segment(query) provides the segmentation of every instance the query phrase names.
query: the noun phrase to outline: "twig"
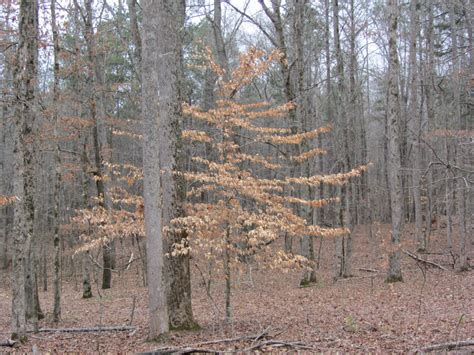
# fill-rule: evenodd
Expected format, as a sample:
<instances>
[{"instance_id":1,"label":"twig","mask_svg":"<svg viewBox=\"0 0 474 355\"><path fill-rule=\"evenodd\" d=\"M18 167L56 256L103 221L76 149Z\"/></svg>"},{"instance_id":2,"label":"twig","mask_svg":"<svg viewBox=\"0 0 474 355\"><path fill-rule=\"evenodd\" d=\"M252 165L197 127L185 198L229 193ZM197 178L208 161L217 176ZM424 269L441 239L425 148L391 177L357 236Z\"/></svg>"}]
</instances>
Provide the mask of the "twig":
<instances>
[{"instance_id":1,"label":"twig","mask_svg":"<svg viewBox=\"0 0 474 355\"><path fill-rule=\"evenodd\" d=\"M255 342L259 340L267 334L268 334L268 332L271 327L271 325L267 327L263 332L253 339L253 342L252 340L251 346L253 346Z\"/></svg>"},{"instance_id":2,"label":"twig","mask_svg":"<svg viewBox=\"0 0 474 355\"><path fill-rule=\"evenodd\" d=\"M456 326L455 333L455 337L457 340L458 336L458 333L459 327L464 317L464 312L460 317Z\"/></svg>"},{"instance_id":3,"label":"twig","mask_svg":"<svg viewBox=\"0 0 474 355\"><path fill-rule=\"evenodd\" d=\"M90 253L89 252L89 257L93 264L97 266L99 268L103 270L108 270L115 273L120 273L121 271L125 271L129 269L130 265L134 262L141 259L141 257L133 258L133 252L131 258L122 268L118 269L109 268L105 267L98 262L98 261L94 259Z\"/></svg>"},{"instance_id":4,"label":"twig","mask_svg":"<svg viewBox=\"0 0 474 355\"><path fill-rule=\"evenodd\" d=\"M426 263L424 264L430 265L445 271L448 271L448 269L447 269L441 265L427 260L423 259L416 255L406 250L402 249L401 250L402 252L415 260L419 262Z\"/></svg>"},{"instance_id":5,"label":"twig","mask_svg":"<svg viewBox=\"0 0 474 355\"><path fill-rule=\"evenodd\" d=\"M43 328L38 330L38 332L92 332L113 331L132 331L136 329L136 327L132 326L111 326L107 327L101 327L79 328Z\"/></svg>"},{"instance_id":6,"label":"twig","mask_svg":"<svg viewBox=\"0 0 474 355\"><path fill-rule=\"evenodd\" d=\"M425 352L441 350L451 350L456 349L462 347L470 346L474 346L474 339L469 339L467 340L455 342L450 342L432 345L421 348L414 350L415 354L417 352Z\"/></svg>"},{"instance_id":7,"label":"twig","mask_svg":"<svg viewBox=\"0 0 474 355\"><path fill-rule=\"evenodd\" d=\"M217 314L221 314L223 313L219 308L213 298L210 291L206 285L206 280L204 275L197 263L195 265L200 274L202 278L204 287L206 290L207 297L208 297L211 302L211 303L217 312Z\"/></svg>"}]
</instances>

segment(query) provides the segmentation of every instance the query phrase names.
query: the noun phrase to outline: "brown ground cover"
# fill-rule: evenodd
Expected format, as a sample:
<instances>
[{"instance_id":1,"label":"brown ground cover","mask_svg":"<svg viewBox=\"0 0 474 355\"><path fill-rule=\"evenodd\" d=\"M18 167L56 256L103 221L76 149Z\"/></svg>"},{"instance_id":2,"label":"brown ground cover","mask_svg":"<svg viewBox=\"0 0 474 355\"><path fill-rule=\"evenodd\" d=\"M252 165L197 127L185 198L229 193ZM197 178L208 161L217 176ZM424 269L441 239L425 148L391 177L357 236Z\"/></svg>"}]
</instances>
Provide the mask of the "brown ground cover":
<instances>
[{"instance_id":1,"label":"brown ground cover","mask_svg":"<svg viewBox=\"0 0 474 355\"><path fill-rule=\"evenodd\" d=\"M45 328L92 327L129 324L134 296L136 300L133 323L138 329L134 332L55 333L30 334L28 342L13 348L1 347L0 352L11 351L31 352L34 347L43 352L144 352L167 346L183 347L210 340L261 334L265 329L279 340L304 343L315 351L372 352L384 353L388 351L405 352L427 345L474 338L474 271L458 273L451 268L452 255L440 253L445 249L445 231L441 228L434 232L430 254L418 254L424 258L442 264L448 271L425 267L407 256L403 256L404 283L384 284L385 244L380 242L379 236L388 234L388 226L378 226L374 237L378 242L368 240L366 227L359 227L355 235L354 278L334 281L334 242L329 240L323 243L319 284L305 288L299 288L299 272L270 271L261 269L253 272L254 287L245 281L236 286L233 293L233 322L225 325L222 314L218 314L196 276L193 282L193 304L195 316L202 329L196 331L172 332L159 342L147 342L147 292L133 268L116 278L112 290L101 290L102 298L98 297L97 286L93 287L94 299L81 300L80 282L71 278L63 280L62 321L58 324L51 323L52 291L40 292L41 304L46 317L39 325ZM0 342L7 339L9 335L11 305L9 275L2 274L0 289ZM245 349L259 342L249 339L223 343L194 345L208 349L227 350ZM212 293L218 307L223 308L222 281L216 280ZM262 350L289 351L288 347L277 348L269 346ZM465 347L454 351L472 353L474 347ZM404 239L413 239L409 226ZM408 243L403 247L414 252L414 247ZM361 268L379 270L379 273L360 270ZM471 265L474 258L471 252Z\"/></svg>"}]
</instances>

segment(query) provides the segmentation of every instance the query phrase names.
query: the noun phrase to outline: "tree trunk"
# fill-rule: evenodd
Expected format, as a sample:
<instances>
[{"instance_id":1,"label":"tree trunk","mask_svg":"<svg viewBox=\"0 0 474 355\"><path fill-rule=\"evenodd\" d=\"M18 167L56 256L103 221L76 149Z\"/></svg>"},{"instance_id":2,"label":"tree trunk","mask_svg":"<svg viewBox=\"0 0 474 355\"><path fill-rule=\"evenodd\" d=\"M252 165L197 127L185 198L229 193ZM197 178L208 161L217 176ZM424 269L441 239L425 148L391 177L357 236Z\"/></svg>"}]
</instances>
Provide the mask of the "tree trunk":
<instances>
[{"instance_id":1,"label":"tree trunk","mask_svg":"<svg viewBox=\"0 0 474 355\"><path fill-rule=\"evenodd\" d=\"M145 141L144 150L144 166L145 226L147 237L148 280L149 286L150 330L149 337L154 338L171 328L184 329L195 327L191 305L191 297L189 255L171 256L175 244L186 243L186 233L173 230L170 221L183 215L182 203L185 197L185 189L184 180L173 173L182 168L183 159L181 151L181 98L182 58L181 49L184 18L184 1L159 0L161 1L143 1L144 19L142 65L142 71L151 74L143 78L143 108ZM166 243L163 244L163 230L166 226ZM170 257L164 261L164 249Z\"/></svg>"},{"instance_id":2,"label":"tree trunk","mask_svg":"<svg viewBox=\"0 0 474 355\"><path fill-rule=\"evenodd\" d=\"M53 277L54 295L53 320L57 323L61 317L61 247L59 230L60 222L60 199L61 177L61 161L60 150L59 119L58 115L59 97L59 57L60 53L59 38L56 20L56 0L51 0L51 24L53 37L54 59L53 102L52 103L54 134L55 141L54 148L55 173L54 182L54 190L53 194L54 198L54 235L53 239L54 249L54 272Z\"/></svg>"},{"instance_id":3,"label":"tree trunk","mask_svg":"<svg viewBox=\"0 0 474 355\"><path fill-rule=\"evenodd\" d=\"M410 38L409 63L411 76L410 81L410 95L408 105L408 115L407 122L410 118L413 123L411 133L413 148L413 173L412 178L413 192L413 196L415 208L415 233L418 250L422 251L426 250L426 237L423 231L423 212L421 198L421 180L422 158L421 142L420 138L422 132L421 117L418 106L418 88L419 84L418 75L417 52L418 20L417 0L411 0L410 5Z\"/></svg>"},{"instance_id":4,"label":"tree trunk","mask_svg":"<svg viewBox=\"0 0 474 355\"><path fill-rule=\"evenodd\" d=\"M392 249L389 255L389 266L386 282L403 281L400 262L400 241L403 225L403 194L401 176L401 161L399 129L400 125L400 107L398 81L399 66L397 46L398 10L397 0L388 0L389 26L389 55L388 92L388 104L387 109L388 131L389 142L388 153L388 175L391 205L391 217L392 229L391 241Z\"/></svg>"},{"instance_id":5,"label":"tree trunk","mask_svg":"<svg viewBox=\"0 0 474 355\"><path fill-rule=\"evenodd\" d=\"M105 101L103 85L104 85L103 71L101 69L100 60L101 56L97 52L93 23L93 15L92 0L86 0L85 5L84 28L87 51L87 55L90 72L90 80L94 91L90 94L89 101L92 119L94 123L93 130L93 140L95 164L96 186L100 206L108 211L112 208L106 180L106 170L105 163L110 163L111 158L109 146L107 138L107 128L105 120ZM115 264L114 245L114 239L104 244L102 248L103 262L102 289L107 289L111 287L112 277L112 270ZM73 0L78 8L77 0Z\"/></svg>"},{"instance_id":6,"label":"tree trunk","mask_svg":"<svg viewBox=\"0 0 474 355\"><path fill-rule=\"evenodd\" d=\"M81 157L82 177L82 205L84 209L89 207L89 181L87 171L89 164L87 153L87 137L86 137L83 144ZM90 263L89 256L88 252L82 254L82 298L90 298L93 296L91 288L90 273ZM90 225L88 233L90 236Z\"/></svg>"},{"instance_id":7,"label":"tree trunk","mask_svg":"<svg viewBox=\"0 0 474 355\"><path fill-rule=\"evenodd\" d=\"M263 10L272 23L275 31L275 38L271 41L276 44L277 48L281 53L280 63L280 70L283 80L283 90L285 102L295 102L295 94L293 89L290 66L289 63L288 50L285 39L283 23L281 13L281 0L275 0L271 2L272 6L272 10L268 7L263 0L258 0ZM298 123L295 109L293 108L288 111L291 132L295 135L298 131ZM288 253L292 253L293 238L287 232L285 235L285 251ZM299 176L297 171L296 164L291 164L289 176L294 177ZM292 147L288 149L290 155L298 155L297 151L298 147ZM296 195L298 198L298 193L286 191L289 194ZM297 212L300 206L296 206Z\"/></svg>"},{"instance_id":8,"label":"tree trunk","mask_svg":"<svg viewBox=\"0 0 474 355\"><path fill-rule=\"evenodd\" d=\"M36 142L34 124L36 116L35 108L36 102L37 67L38 37L38 1L28 1L24 0L20 2L19 31L16 65L14 72L15 87L17 98L15 121L15 165L14 194L19 199L15 204L15 231L13 245L12 311L12 339L14 340L26 338L26 318L27 302L26 278L31 278L32 274L27 274L27 265L33 266L30 259L30 246L33 240L35 183L34 174Z\"/></svg>"}]
</instances>

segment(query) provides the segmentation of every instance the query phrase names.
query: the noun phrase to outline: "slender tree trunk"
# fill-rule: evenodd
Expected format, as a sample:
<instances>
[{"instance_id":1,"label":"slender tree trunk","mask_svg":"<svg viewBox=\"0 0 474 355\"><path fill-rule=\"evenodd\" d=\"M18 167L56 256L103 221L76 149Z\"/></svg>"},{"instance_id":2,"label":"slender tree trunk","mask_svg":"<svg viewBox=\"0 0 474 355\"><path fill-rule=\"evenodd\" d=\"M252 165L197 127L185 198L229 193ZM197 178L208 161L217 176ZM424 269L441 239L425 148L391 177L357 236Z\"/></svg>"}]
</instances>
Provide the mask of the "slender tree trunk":
<instances>
[{"instance_id":1,"label":"slender tree trunk","mask_svg":"<svg viewBox=\"0 0 474 355\"><path fill-rule=\"evenodd\" d=\"M83 144L83 148L81 156L82 176L82 204L83 208L89 208L89 181L87 173L89 162L87 156L87 137L86 137ZM90 278L90 263L89 252L82 253L82 298L91 298L93 297ZM90 225L88 233L90 236Z\"/></svg>"},{"instance_id":2,"label":"slender tree trunk","mask_svg":"<svg viewBox=\"0 0 474 355\"><path fill-rule=\"evenodd\" d=\"M100 206L108 211L112 208L106 180L106 170L105 163L110 163L110 151L107 136L107 128L105 118L104 80L100 62L100 56L97 52L93 23L93 17L92 0L85 0L84 28L87 51L88 63L90 71L90 81L94 90L89 96L91 115L94 123L93 130L93 142L95 162L96 187ZM115 260L114 252L115 248L113 239L106 243L102 248L103 261L102 288L107 289L111 287L112 277L112 270L114 266ZM78 8L77 0L73 0Z\"/></svg>"},{"instance_id":3,"label":"slender tree trunk","mask_svg":"<svg viewBox=\"0 0 474 355\"><path fill-rule=\"evenodd\" d=\"M272 10L265 4L264 0L258 0L263 10L272 23L275 31L275 37L273 41L281 53L280 64L280 70L283 80L283 91L286 102L294 102L296 97L293 88L288 54L288 50L285 39L284 32L283 22L281 14L281 0L272 0ZM288 112L291 131L294 135L298 132L298 124L296 110L293 108ZM292 253L293 238L287 233L285 236L285 252ZM299 176L296 164L291 164L289 173L291 177ZM289 148L289 155L298 155L297 147ZM299 216L299 207L296 205L297 213ZM295 192L286 192L290 194L295 194Z\"/></svg>"},{"instance_id":4,"label":"slender tree trunk","mask_svg":"<svg viewBox=\"0 0 474 355\"><path fill-rule=\"evenodd\" d=\"M222 15L221 0L214 0L214 17L212 21L214 39L217 55L218 63L220 67L224 70L224 80L227 81L230 79L230 70L229 63L226 51L222 28Z\"/></svg>"},{"instance_id":5,"label":"slender tree trunk","mask_svg":"<svg viewBox=\"0 0 474 355\"><path fill-rule=\"evenodd\" d=\"M137 5L138 0L128 0L128 4L130 16L130 29L132 33L133 38L134 50L134 55L137 61L135 66L138 67L139 75L139 80L141 80L141 69L142 43L139 28L137 16Z\"/></svg>"},{"instance_id":6,"label":"slender tree trunk","mask_svg":"<svg viewBox=\"0 0 474 355\"><path fill-rule=\"evenodd\" d=\"M410 118L413 122L411 135L413 147L413 173L412 178L414 205L415 205L415 232L418 250L422 251L426 250L426 238L423 229L423 213L421 199L421 180L422 158L421 142L420 137L422 132L421 117L418 106L418 88L419 84L418 75L417 52L418 20L417 5L418 7L418 0L411 0L410 5L410 38L409 61L411 77L410 80L410 95L408 105L408 113Z\"/></svg>"},{"instance_id":7,"label":"slender tree trunk","mask_svg":"<svg viewBox=\"0 0 474 355\"><path fill-rule=\"evenodd\" d=\"M344 65L340 40L339 11L339 0L332 0L333 16L333 25L335 52L336 60L337 86L338 90L336 98L337 118L338 126L342 127L342 149L344 162L343 166L346 171L350 170L352 164L349 151L349 124L346 109L347 96L344 71ZM352 190L350 181L346 186L342 187L341 192L341 224L350 229L351 231L347 237L341 237L341 263L338 276L347 277L351 276L351 270L352 236L352 210L350 202L350 198Z\"/></svg>"},{"instance_id":8,"label":"slender tree trunk","mask_svg":"<svg viewBox=\"0 0 474 355\"><path fill-rule=\"evenodd\" d=\"M61 317L61 248L59 227L60 225L60 199L61 177L61 161L60 150L59 119L58 115L59 97L59 57L60 53L59 38L56 20L56 0L51 0L51 24L53 37L54 59L53 103L52 103L55 145L54 146L55 173L54 182L54 190L53 194L54 198L54 235L53 239L54 249L54 272L53 276L54 296L53 319L57 323Z\"/></svg>"},{"instance_id":9,"label":"slender tree trunk","mask_svg":"<svg viewBox=\"0 0 474 355\"><path fill-rule=\"evenodd\" d=\"M223 262L224 269L225 283L225 318L226 322L230 322L232 317L231 300L231 277L230 254L230 249L232 246L230 240L230 227L225 228L224 242L224 246L225 246Z\"/></svg>"},{"instance_id":10,"label":"slender tree trunk","mask_svg":"<svg viewBox=\"0 0 474 355\"><path fill-rule=\"evenodd\" d=\"M389 32L389 61L388 86L388 104L387 108L388 128L389 145L388 152L388 172L391 207L391 217L392 229L391 241L392 249L389 255L389 267L386 282L394 282L403 281L400 262L401 254L399 249L404 217L403 214L403 194L401 176L401 165L399 128L400 126L400 107L398 81L399 65L397 48L398 8L397 0L388 0Z\"/></svg>"},{"instance_id":11,"label":"slender tree trunk","mask_svg":"<svg viewBox=\"0 0 474 355\"><path fill-rule=\"evenodd\" d=\"M3 104L0 131L0 196L8 196L8 191L7 184L8 178L6 173L7 153L8 148L6 142L7 116L8 112L7 105ZM0 269L6 269L8 266L8 243L7 214L7 205L0 206L0 234L1 232L0 241ZM7 90L5 86L3 89L4 97L6 97ZM3 78L9 77L4 69ZM7 63L2 64L7 67Z\"/></svg>"},{"instance_id":12,"label":"slender tree trunk","mask_svg":"<svg viewBox=\"0 0 474 355\"><path fill-rule=\"evenodd\" d=\"M466 186L466 193L461 193L460 210L461 235L460 256L459 266L461 270L465 271L469 269L469 264L467 256L474 242L474 237L468 232L473 230L472 224L473 216L472 210L473 209L472 186ZM464 12L466 20L467 34L468 32L467 44L469 55L469 77L471 81L467 86L468 90L470 90L470 96L469 105L466 110L468 114L467 117L474 117L474 59L473 36L473 28L474 4L473 0L467 0L464 5ZM462 129L468 130L473 128L472 119L471 122L462 123ZM464 155L460 158L464 166L469 160L469 155Z\"/></svg>"}]
</instances>

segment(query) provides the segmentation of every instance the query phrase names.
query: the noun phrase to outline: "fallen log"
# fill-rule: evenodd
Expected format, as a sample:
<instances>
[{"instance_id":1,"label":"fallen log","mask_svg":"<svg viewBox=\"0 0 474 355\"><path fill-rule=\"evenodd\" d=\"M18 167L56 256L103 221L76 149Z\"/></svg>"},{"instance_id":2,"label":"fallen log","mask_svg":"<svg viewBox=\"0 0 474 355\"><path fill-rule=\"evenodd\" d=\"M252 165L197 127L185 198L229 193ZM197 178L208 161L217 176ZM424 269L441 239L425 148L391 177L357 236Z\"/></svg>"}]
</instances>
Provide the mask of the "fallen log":
<instances>
[{"instance_id":1,"label":"fallen log","mask_svg":"<svg viewBox=\"0 0 474 355\"><path fill-rule=\"evenodd\" d=\"M7 339L6 341L0 342L0 346L7 347L13 347L17 342L13 340Z\"/></svg>"},{"instance_id":2,"label":"fallen log","mask_svg":"<svg viewBox=\"0 0 474 355\"><path fill-rule=\"evenodd\" d=\"M454 342L451 342L436 344L428 346L414 350L414 352L426 352L442 350L450 350L457 349L461 347L472 346L474 346L474 339L470 339L466 340Z\"/></svg>"},{"instance_id":3,"label":"fallen log","mask_svg":"<svg viewBox=\"0 0 474 355\"><path fill-rule=\"evenodd\" d=\"M42 328L37 331L39 332L46 333L63 332L67 332L71 333L78 332L95 332L122 331L132 331L136 330L136 327L132 326L110 326L108 327L101 327L79 328Z\"/></svg>"},{"instance_id":4,"label":"fallen log","mask_svg":"<svg viewBox=\"0 0 474 355\"><path fill-rule=\"evenodd\" d=\"M401 249L402 252L408 256L419 262L425 263L426 264L440 269L446 271L448 271L448 269L447 269L441 265L427 260L423 259L415 254L403 249Z\"/></svg>"}]
</instances>

